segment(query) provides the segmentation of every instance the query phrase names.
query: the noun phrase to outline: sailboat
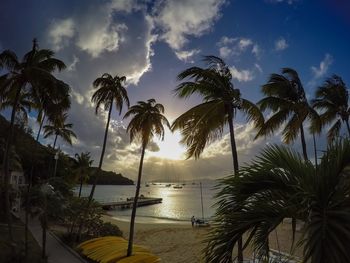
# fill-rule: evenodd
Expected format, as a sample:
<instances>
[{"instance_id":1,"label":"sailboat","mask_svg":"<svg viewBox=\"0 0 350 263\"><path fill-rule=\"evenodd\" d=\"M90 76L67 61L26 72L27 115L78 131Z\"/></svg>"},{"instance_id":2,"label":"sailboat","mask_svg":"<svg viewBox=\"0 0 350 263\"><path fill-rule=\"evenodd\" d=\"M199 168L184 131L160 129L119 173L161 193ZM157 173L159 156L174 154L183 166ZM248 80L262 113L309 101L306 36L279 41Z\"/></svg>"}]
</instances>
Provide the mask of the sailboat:
<instances>
[{"instance_id":1,"label":"sailboat","mask_svg":"<svg viewBox=\"0 0 350 263\"><path fill-rule=\"evenodd\" d=\"M201 207L202 215L202 219L196 219L195 223L196 223L197 226L202 227L206 227L210 226L209 222L208 221L204 219L204 214L203 199L202 188L202 184L200 181L200 186L201 202Z\"/></svg>"}]
</instances>

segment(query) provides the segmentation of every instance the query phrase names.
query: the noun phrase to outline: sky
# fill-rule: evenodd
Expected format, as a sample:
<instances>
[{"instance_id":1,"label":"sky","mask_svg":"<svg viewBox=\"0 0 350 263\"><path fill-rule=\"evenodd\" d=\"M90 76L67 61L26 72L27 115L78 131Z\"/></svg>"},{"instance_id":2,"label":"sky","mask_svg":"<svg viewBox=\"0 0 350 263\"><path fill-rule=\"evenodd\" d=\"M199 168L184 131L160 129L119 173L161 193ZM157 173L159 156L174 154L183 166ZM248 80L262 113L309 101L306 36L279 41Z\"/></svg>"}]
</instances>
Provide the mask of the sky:
<instances>
[{"instance_id":1,"label":"sky","mask_svg":"<svg viewBox=\"0 0 350 263\"><path fill-rule=\"evenodd\" d=\"M55 75L71 86L72 107L69 112L69 122L73 123L77 138L71 147L59 139L60 148L69 155L89 150L96 166L100 157L107 112L100 111L96 116L90 99L93 92L92 82L105 72L127 78L126 84L131 106L138 101L153 98L165 106L165 115L171 121L191 107L201 102L197 96L182 101L174 96L173 91L179 83L176 79L177 74L191 66L203 66L202 59L204 55L216 55L224 59L230 68L234 84L246 99L256 102L262 98L261 87L272 73L279 73L282 67L291 67L298 71L309 99L313 98L315 90L325 79L335 73L341 76L346 83L350 83L349 69L350 61L350 2L346 0L146 0L63 0L57 1L34 0L30 1L2 0L0 11L0 50L11 49L21 56L31 49L33 37L38 39L40 48L54 49L56 57L66 62L67 69ZM174 181L215 179L232 173L232 159L227 128L222 138L208 146L199 160L184 159L185 147L179 144L181 137L178 133L166 132L164 141L155 140L148 148L145 159L143 181ZM130 142L125 130L129 120L123 120L124 110L121 115L113 109L112 117L103 169L118 172L132 179L136 179L140 153L140 145ZM235 121L235 130L240 164L248 163L266 144L281 143L280 131L271 137L254 140L256 132L252 124L246 123L244 116L238 115ZM30 112L30 123L35 133L38 129L35 119L36 112ZM318 150L325 146L325 135L317 136ZM311 137L307 132L306 137L310 158L312 154ZM53 138L41 139L43 144L52 144ZM292 146L300 152L300 143L298 139Z\"/></svg>"}]
</instances>

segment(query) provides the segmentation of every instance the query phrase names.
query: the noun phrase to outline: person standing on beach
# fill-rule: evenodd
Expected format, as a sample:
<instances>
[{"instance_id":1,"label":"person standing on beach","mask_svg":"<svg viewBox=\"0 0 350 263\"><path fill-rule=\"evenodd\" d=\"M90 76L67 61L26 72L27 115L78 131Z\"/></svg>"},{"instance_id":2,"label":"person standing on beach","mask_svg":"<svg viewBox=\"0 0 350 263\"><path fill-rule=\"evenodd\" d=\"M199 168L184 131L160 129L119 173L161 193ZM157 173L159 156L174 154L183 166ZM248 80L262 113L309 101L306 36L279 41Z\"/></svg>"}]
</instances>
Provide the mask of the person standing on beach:
<instances>
[{"instance_id":1,"label":"person standing on beach","mask_svg":"<svg viewBox=\"0 0 350 263\"><path fill-rule=\"evenodd\" d=\"M192 215L191 220L192 227L194 227L195 219L194 215L193 217Z\"/></svg>"}]
</instances>

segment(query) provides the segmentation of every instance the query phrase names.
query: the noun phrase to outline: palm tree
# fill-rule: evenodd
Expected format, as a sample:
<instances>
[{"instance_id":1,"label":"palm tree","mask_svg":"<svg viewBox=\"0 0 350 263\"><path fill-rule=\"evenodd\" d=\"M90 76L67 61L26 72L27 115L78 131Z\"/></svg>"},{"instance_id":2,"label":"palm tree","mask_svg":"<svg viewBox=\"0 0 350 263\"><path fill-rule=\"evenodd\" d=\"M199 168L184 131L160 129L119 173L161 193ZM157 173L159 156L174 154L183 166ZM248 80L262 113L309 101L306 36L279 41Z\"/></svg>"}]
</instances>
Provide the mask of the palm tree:
<instances>
[{"instance_id":1,"label":"palm tree","mask_svg":"<svg viewBox=\"0 0 350 263\"><path fill-rule=\"evenodd\" d=\"M90 194L88 199L86 213L92 201L100 171L102 167L106 145L108 133L109 126L113 105L114 104L120 115L125 102L128 108L130 104L126 88L122 85L126 80L125 76L120 77L118 76L112 77L109 73L104 73L101 77L97 78L93 83L94 88L97 89L93 95L91 101L96 104L95 113L97 114L102 104L104 105L104 109L108 110L108 114L106 126L104 136L103 145L99 162L98 168L96 172ZM79 241L84 222L81 220L77 236L77 240Z\"/></svg>"},{"instance_id":2,"label":"palm tree","mask_svg":"<svg viewBox=\"0 0 350 263\"><path fill-rule=\"evenodd\" d=\"M262 261L268 257L269 247L268 237L282 222L286 218L296 218L304 223L298 245L303 245L304 257L302 262L322 263L331 262L345 263L350 261L350 252L346 245L350 243L350 189L349 178L350 152L350 140L338 141L330 146L321 159L318 170L312 163L304 161L301 155L283 146L269 146L248 166L241 168L239 177L235 176L230 176L220 182L221 189L217 196L218 200L214 226L208 237L208 243L205 250L206 262L232 262L232 251L240 236L247 234L246 246L250 245L255 253ZM294 250L295 227L292 223L292 250Z\"/></svg>"},{"instance_id":3,"label":"palm tree","mask_svg":"<svg viewBox=\"0 0 350 263\"><path fill-rule=\"evenodd\" d=\"M54 58L54 52L47 49L38 49L36 40L34 40L32 50L24 55L23 59L20 61L17 56L13 51L7 50L3 51L0 55L0 70L4 69L5 73L0 76L0 101L4 101L4 98L10 94L13 99L13 105L11 114L10 125L3 160L3 180L5 188L6 215L9 227L9 239L12 240L12 232L9 195L9 151L11 147L13 136L15 116L17 111L18 101L22 92L27 92L30 94L34 94L39 92L40 87L55 85L59 86L60 82L51 74L56 70L60 71L65 68L65 64L60 60Z\"/></svg>"},{"instance_id":4,"label":"palm tree","mask_svg":"<svg viewBox=\"0 0 350 263\"><path fill-rule=\"evenodd\" d=\"M68 114L66 113L61 114L63 115L58 115L52 120L50 124L44 126L44 138L46 138L50 136L55 136L53 147L53 150L55 150L57 139L59 137L60 137L65 141L71 145L72 145L72 137L76 138L76 134L71 130L73 126L74 125L70 123L66 123L66 118L67 120Z\"/></svg>"},{"instance_id":5,"label":"palm tree","mask_svg":"<svg viewBox=\"0 0 350 263\"><path fill-rule=\"evenodd\" d=\"M260 127L256 137L265 136L269 135L276 131L283 123L287 122L287 123L282 132L283 138L283 142L290 143L296 139L300 133L300 136L304 159L308 161L307 151L304 132L303 123L307 118L316 120L318 116L317 112L311 108L306 98L303 86L297 72L293 69L289 68L282 68L282 74L271 74L267 84L262 86L262 91L266 97L261 100L257 103L262 111L264 111L268 109L272 111L273 115Z\"/></svg>"},{"instance_id":6,"label":"palm tree","mask_svg":"<svg viewBox=\"0 0 350 263\"><path fill-rule=\"evenodd\" d=\"M235 175L239 170L237 149L235 139L233 120L238 110L246 115L248 121L253 121L257 126L261 126L263 122L263 117L257 106L253 103L241 97L240 90L233 87L232 80L232 76L229 68L222 59L214 56L207 56L203 58L208 68L192 67L182 72L178 75L178 80L190 79L190 81L185 81L179 84L175 92L178 97L182 98L186 98L195 93L202 97L204 102L190 109L175 120L172 125L172 130L180 129L183 137L181 142L187 145L187 158L193 157L198 158L208 144L222 136L225 125L229 126L233 165ZM240 245L239 250L239 262L243 261L242 249Z\"/></svg>"},{"instance_id":7,"label":"palm tree","mask_svg":"<svg viewBox=\"0 0 350 263\"><path fill-rule=\"evenodd\" d=\"M144 157L147 146L154 136L158 136L162 141L164 138L164 125L170 128L170 124L164 115L164 108L162 104L156 103L155 99L150 99L146 102L140 101L135 105L131 107L125 115L124 119L130 117L128 116L133 116L127 128L127 131L130 135L130 141L139 140L141 143L141 155L138 174L135 197L134 197L131 217L127 257L132 255L133 238L134 234L134 225L135 221L137 204L139 196L140 187L142 174L142 170Z\"/></svg>"},{"instance_id":8,"label":"palm tree","mask_svg":"<svg viewBox=\"0 0 350 263\"><path fill-rule=\"evenodd\" d=\"M26 123L28 122L28 112L30 112L33 107L34 106L29 93L25 92L21 92L18 99L16 110L16 115L22 117L21 119ZM10 96L6 96L0 104L0 110L3 110L8 108L12 108L14 104L14 98Z\"/></svg>"},{"instance_id":9,"label":"palm tree","mask_svg":"<svg viewBox=\"0 0 350 263\"><path fill-rule=\"evenodd\" d=\"M126 88L122 85L126 80L125 76L120 77L118 76L112 77L109 73L104 73L101 77L97 78L93 83L94 88L97 89L93 95L91 101L96 104L95 113L98 114L98 111L102 104L104 104L104 109L108 110L108 114L104 137L103 145L98 168L93 184L90 194L88 204L89 205L93 197L98 178L98 174L102 167L104 155L106 147L107 138L108 132L112 109L114 104L120 115L123 107L124 102L128 108L130 104Z\"/></svg>"},{"instance_id":10,"label":"palm tree","mask_svg":"<svg viewBox=\"0 0 350 263\"><path fill-rule=\"evenodd\" d=\"M79 191L79 195L77 196L81 197L82 185L84 181L88 178L89 174L89 169L93 162L93 160L91 160L90 152L83 152L79 155L80 154L75 154L75 171L79 178L80 186Z\"/></svg>"},{"instance_id":11,"label":"palm tree","mask_svg":"<svg viewBox=\"0 0 350 263\"><path fill-rule=\"evenodd\" d=\"M56 115L59 115L67 111L70 107L71 103L69 95L70 87L64 83L58 80L58 84L50 87L44 87L41 89L39 94L35 94L33 98L34 103L35 107L38 111L37 117L37 121L39 124L39 128L36 139L38 142L41 132L42 128L46 118L50 119L54 119Z\"/></svg>"},{"instance_id":12,"label":"palm tree","mask_svg":"<svg viewBox=\"0 0 350 263\"><path fill-rule=\"evenodd\" d=\"M320 116L322 128L327 125L332 124L332 125L327 134L328 140L331 141L337 136L338 136L341 128L342 123L345 123L348 132L350 137L350 127L349 123L350 109L348 102L349 96L347 88L341 77L334 75L327 79L322 86L317 89L316 94L316 99L312 100L312 105L315 109L324 110Z\"/></svg>"}]
</instances>

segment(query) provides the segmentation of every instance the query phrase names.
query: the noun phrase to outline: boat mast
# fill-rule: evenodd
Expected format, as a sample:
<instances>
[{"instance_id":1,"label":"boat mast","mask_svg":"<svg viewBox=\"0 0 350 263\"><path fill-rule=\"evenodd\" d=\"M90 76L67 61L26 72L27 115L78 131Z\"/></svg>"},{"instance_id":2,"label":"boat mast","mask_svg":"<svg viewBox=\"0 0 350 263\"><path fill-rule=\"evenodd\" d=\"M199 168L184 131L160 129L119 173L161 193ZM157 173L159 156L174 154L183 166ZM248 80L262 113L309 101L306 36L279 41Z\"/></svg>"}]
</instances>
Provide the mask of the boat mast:
<instances>
[{"instance_id":1,"label":"boat mast","mask_svg":"<svg viewBox=\"0 0 350 263\"><path fill-rule=\"evenodd\" d=\"M201 202L202 216L203 221L204 219L204 214L203 201L202 188L202 184L200 181L200 186L201 198Z\"/></svg>"}]
</instances>

